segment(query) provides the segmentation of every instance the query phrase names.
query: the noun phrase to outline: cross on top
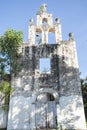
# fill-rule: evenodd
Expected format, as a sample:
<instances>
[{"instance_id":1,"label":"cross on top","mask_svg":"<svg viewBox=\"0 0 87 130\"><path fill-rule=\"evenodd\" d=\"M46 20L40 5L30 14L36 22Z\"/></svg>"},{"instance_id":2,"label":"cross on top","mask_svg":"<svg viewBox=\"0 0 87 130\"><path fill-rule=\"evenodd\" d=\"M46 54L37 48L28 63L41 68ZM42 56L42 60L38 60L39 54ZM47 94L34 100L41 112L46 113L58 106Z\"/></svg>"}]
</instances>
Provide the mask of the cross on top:
<instances>
[{"instance_id":1,"label":"cross on top","mask_svg":"<svg viewBox=\"0 0 87 130\"><path fill-rule=\"evenodd\" d=\"M42 12L46 12L46 7L48 6L44 3L41 7L42 7Z\"/></svg>"}]
</instances>

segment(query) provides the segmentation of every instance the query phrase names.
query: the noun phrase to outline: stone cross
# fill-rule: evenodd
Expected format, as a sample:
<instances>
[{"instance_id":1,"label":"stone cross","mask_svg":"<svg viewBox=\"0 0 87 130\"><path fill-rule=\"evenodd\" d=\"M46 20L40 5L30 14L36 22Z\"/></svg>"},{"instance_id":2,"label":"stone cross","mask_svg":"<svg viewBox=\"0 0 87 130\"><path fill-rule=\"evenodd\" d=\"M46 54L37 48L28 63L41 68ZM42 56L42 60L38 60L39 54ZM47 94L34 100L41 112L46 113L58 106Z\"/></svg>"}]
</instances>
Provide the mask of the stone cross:
<instances>
[{"instance_id":1,"label":"stone cross","mask_svg":"<svg viewBox=\"0 0 87 130\"><path fill-rule=\"evenodd\" d=\"M40 7L42 8L42 12L46 12L46 8L47 6L48 5L44 4Z\"/></svg>"}]
</instances>

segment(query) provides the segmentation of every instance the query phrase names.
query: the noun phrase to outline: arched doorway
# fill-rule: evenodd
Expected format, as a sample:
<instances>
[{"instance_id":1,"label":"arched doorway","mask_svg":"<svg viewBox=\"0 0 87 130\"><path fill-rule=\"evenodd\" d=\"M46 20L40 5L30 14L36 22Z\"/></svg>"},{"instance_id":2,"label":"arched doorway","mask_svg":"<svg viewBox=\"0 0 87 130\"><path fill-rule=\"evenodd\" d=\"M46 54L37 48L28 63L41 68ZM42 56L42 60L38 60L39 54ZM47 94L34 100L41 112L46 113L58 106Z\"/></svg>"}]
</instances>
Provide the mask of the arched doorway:
<instances>
[{"instance_id":1,"label":"arched doorway","mask_svg":"<svg viewBox=\"0 0 87 130\"><path fill-rule=\"evenodd\" d=\"M35 116L36 120L35 118L36 122L36 129L48 129L46 128L51 129L57 128L57 110L56 103L55 99L53 95L49 93L41 93L43 94L39 94L37 97L35 107Z\"/></svg>"}]
</instances>

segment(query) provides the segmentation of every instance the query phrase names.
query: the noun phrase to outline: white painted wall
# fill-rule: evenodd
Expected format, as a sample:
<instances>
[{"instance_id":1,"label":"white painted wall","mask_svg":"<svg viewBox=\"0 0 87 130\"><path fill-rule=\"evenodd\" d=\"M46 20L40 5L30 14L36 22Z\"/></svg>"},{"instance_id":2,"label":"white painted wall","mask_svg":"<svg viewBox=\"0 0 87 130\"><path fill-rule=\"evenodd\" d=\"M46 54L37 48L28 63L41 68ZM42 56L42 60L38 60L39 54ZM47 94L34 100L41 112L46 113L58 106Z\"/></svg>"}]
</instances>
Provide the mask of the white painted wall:
<instances>
[{"instance_id":1,"label":"white painted wall","mask_svg":"<svg viewBox=\"0 0 87 130\"><path fill-rule=\"evenodd\" d=\"M30 130L28 129L33 128L36 127L33 125L35 125L34 110L34 106L35 105L31 104L33 100L33 99L28 97L28 98L21 96L17 96L19 97L12 97L10 101L10 103L9 115L8 120L9 118L8 125L7 130L17 129L20 130L24 129L22 130L28 130L26 129Z\"/></svg>"},{"instance_id":2,"label":"white painted wall","mask_svg":"<svg viewBox=\"0 0 87 130\"><path fill-rule=\"evenodd\" d=\"M0 128L6 128L7 120L7 112L5 111L1 108L0 109Z\"/></svg>"},{"instance_id":3,"label":"white painted wall","mask_svg":"<svg viewBox=\"0 0 87 130\"><path fill-rule=\"evenodd\" d=\"M35 96L31 97L15 96L17 97L11 97L10 104L9 115L8 119L9 119L8 123L8 127L7 130L17 129L20 130L26 130L35 129ZM65 97L65 96L60 97L59 101L59 105L57 105L57 115L58 127L63 126L63 128L76 129L84 129L86 130L86 127L84 113L83 102L81 96L73 95L75 96L69 96Z\"/></svg>"},{"instance_id":4,"label":"white painted wall","mask_svg":"<svg viewBox=\"0 0 87 130\"><path fill-rule=\"evenodd\" d=\"M58 109L58 114L59 112L58 118L59 124L65 128L74 129L72 128L77 129L82 129L86 130L86 124L85 122L84 111L82 97L80 96L74 95L70 95L72 96L68 96L66 97L64 96L60 97L60 105Z\"/></svg>"}]
</instances>

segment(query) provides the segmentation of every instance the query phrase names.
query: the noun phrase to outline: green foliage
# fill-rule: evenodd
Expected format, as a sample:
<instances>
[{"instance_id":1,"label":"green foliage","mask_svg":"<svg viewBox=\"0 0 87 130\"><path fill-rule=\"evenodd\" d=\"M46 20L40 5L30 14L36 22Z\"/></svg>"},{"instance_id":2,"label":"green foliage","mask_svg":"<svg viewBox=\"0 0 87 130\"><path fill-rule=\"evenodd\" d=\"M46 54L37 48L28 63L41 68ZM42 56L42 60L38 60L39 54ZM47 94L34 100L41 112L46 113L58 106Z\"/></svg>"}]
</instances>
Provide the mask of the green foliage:
<instances>
[{"instance_id":1,"label":"green foliage","mask_svg":"<svg viewBox=\"0 0 87 130\"><path fill-rule=\"evenodd\" d=\"M8 69L9 67L9 69L10 74L13 70L14 72L15 66L16 65L17 66L16 62L18 57L20 56L19 51L19 47L20 49L21 44L23 41L23 32L22 31L18 31L9 29L9 30L6 31L2 37L1 35L0 42L0 48L1 58L0 59L3 58L6 60L5 63L6 67L9 66Z\"/></svg>"},{"instance_id":2,"label":"green foliage","mask_svg":"<svg viewBox=\"0 0 87 130\"><path fill-rule=\"evenodd\" d=\"M86 118L87 121L87 76L85 79L81 79L81 85L83 98L84 106Z\"/></svg>"},{"instance_id":3,"label":"green foliage","mask_svg":"<svg viewBox=\"0 0 87 130\"><path fill-rule=\"evenodd\" d=\"M0 85L0 91L2 94L2 99L6 100L5 101L4 105L1 107L5 110L9 109L8 108L9 100L9 95L13 92L13 88L10 87L10 83L8 82L2 81Z\"/></svg>"}]
</instances>

